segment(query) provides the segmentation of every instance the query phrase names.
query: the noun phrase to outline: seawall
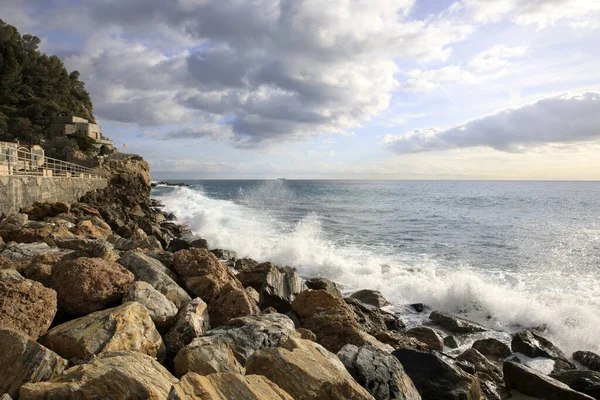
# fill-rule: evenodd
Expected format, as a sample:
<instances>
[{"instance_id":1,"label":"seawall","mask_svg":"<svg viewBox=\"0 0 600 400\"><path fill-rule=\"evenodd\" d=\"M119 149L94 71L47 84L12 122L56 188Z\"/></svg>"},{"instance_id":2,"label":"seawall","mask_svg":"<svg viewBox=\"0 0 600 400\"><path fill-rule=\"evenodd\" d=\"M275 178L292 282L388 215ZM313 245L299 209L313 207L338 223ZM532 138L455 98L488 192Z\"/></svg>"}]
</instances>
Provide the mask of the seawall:
<instances>
[{"instance_id":1,"label":"seawall","mask_svg":"<svg viewBox=\"0 0 600 400\"><path fill-rule=\"evenodd\" d=\"M107 185L107 179L92 178L50 177L6 176L0 176L0 214L3 213L7 215L17 212L23 207L33 204L35 201L72 202L76 201L86 193L92 190L105 188Z\"/></svg>"}]
</instances>

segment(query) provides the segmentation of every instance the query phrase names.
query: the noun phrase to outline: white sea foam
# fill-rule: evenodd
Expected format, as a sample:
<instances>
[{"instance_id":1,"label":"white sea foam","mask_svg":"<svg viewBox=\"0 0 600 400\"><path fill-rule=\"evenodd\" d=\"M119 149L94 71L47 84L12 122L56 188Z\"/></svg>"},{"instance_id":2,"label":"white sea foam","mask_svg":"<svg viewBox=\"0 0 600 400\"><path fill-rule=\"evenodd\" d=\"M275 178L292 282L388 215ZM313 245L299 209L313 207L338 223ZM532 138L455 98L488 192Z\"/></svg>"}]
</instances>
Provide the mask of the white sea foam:
<instances>
[{"instance_id":1,"label":"white sea foam","mask_svg":"<svg viewBox=\"0 0 600 400\"><path fill-rule=\"evenodd\" d=\"M520 275L519 271L477 270L474 266L455 264L451 266L440 265L425 254L417 256L394 252L384 245L370 248L349 243L343 245L328 238L318 215L310 213L294 225L274 218L268 207L260 207L260 203L273 196L273 188L263 187L258 192L242 194L239 202L211 199L200 190L180 187L158 198L165 204L166 210L175 214L179 221L188 224L193 231L209 241L210 246L234 250L241 256L296 267L302 276L324 276L342 284L348 289L369 288L381 290L386 297L396 305L422 302L435 309L460 314L498 330L511 331L534 327L547 327L546 335L569 354L576 350L600 351L597 329L600 324L600 303L597 278L592 274L574 281L568 271L554 270L539 271L536 275ZM569 288L565 282L580 282L577 288Z\"/></svg>"}]
</instances>

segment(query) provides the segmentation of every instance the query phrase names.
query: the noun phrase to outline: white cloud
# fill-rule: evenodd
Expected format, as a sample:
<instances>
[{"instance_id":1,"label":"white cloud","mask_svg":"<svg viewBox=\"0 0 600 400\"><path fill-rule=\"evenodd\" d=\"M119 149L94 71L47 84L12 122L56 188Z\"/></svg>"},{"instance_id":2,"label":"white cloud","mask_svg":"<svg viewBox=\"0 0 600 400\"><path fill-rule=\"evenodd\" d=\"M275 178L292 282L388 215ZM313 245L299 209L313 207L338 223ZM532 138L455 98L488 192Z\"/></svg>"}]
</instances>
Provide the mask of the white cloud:
<instances>
[{"instance_id":1,"label":"white cloud","mask_svg":"<svg viewBox=\"0 0 600 400\"><path fill-rule=\"evenodd\" d=\"M501 110L493 114L465 122L449 128L429 128L416 130L404 135L384 135L383 142L388 149L399 154L416 153L430 151L480 147L489 147L500 151L515 152L522 151L550 144L569 144L600 140L600 92L586 92L581 94L567 94L546 98L515 108Z\"/></svg>"},{"instance_id":2,"label":"white cloud","mask_svg":"<svg viewBox=\"0 0 600 400\"><path fill-rule=\"evenodd\" d=\"M503 45L496 45L474 56L469 62L469 67L478 72L486 72L495 71L509 67L511 63L509 59L521 57L527 52L527 46L522 46L510 47Z\"/></svg>"}]
</instances>

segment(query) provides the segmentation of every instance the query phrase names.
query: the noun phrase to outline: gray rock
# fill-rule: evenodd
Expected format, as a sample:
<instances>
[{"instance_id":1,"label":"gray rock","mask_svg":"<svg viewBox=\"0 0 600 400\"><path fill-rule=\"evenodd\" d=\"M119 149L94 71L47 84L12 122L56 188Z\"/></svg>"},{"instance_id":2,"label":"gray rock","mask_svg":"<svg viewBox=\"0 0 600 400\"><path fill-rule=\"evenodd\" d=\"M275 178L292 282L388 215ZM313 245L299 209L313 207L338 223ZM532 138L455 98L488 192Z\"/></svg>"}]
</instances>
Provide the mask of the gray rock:
<instances>
[{"instance_id":1,"label":"gray rock","mask_svg":"<svg viewBox=\"0 0 600 400\"><path fill-rule=\"evenodd\" d=\"M444 346L448 347L452 349L455 349L459 347L459 345L458 341L456 337L452 335L448 335L450 336L446 336L443 341L444 342Z\"/></svg>"},{"instance_id":2,"label":"gray rock","mask_svg":"<svg viewBox=\"0 0 600 400\"><path fill-rule=\"evenodd\" d=\"M67 365L67 361L51 351L32 340L14 331L2 329L0 333L0 393L6 393L11 396L17 397L20 386L28 382L38 382L45 381L54 377L63 372Z\"/></svg>"},{"instance_id":3,"label":"gray rock","mask_svg":"<svg viewBox=\"0 0 600 400\"><path fill-rule=\"evenodd\" d=\"M37 242L33 243L9 243L2 252L0 256L12 261L30 261L37 256L48 253L57 253L62 255L66 255L73 252L69 250L64 250L56 248L52 248L47 244L43 242Z\"/></svg>"},{"instance_id":4,"label":"gray rock","mask_svg":"<svg viewBox=\"0 0 600 400\"><path fill-rule=\"evenodd\" d=\"M234 260L238 257L236 252L231 250L217 249L211 249L213 250L209 250L220 260L224 260L228 261L230 260Z\"/></svg>"},{"instance_id":5,"label":"gray rock","mask_svg":"<svg viewBox=\"0 0 600 400\"><path fill-rule=\"evenodd\" d=\"M552 377L564 383L574 390L586 394L595 398L596 399L600 399L600 373L595 371L585 371L571 370L573 371L568 371L555 375L553 373Z\"/></svg>"},{"instance_id":6,"label":"gray rock","mask_svg":"<svg viewBox=\"0 0 600 400\"><path fill-rule=\"evenodd\" d=\"M567 360L562 351L548 340L541 336L531 331L523 331L514 335L511 344L512 352L518 352L532 358L539 357L549 358L555 360L560 360L564 364L571 367L571 369L577 369L571 362Z\"/></svg>"},{"instance_id":7,"label":"gray rock","mask_svg":"<svg viewBox=\"0 0 600 400\"><path fill-rule=\"evenodd\" d=\"M468 349L457 357L455 358L458 360L462 360L470 362L474 367L476 372L481 372L486 374L490 376L494 381L498 383L502 382L502 373L499 368L498 368L483 355L475 349L471 348Z\"/></svg>"},{"instance_id":8,"label":"gray rock","mask_svg":"<svg viewBox=\"0 0 600 400\"><path fill-rule=\"evenodd\" d=\"M176 277L174 273L167 268L159 261L142 253L138 252L128 251L122 255L118 262L133 273L136 279L149 283L158 291L164 295L168 299L179 309L191 300L190 296L178 285L174 279Z\"/></svg>"},{"instance_id":9,"label":"gray rock","mask_svg":"<svg viewBox=\"0 0 600 400\"><path fill-rule=\"evenodd\" d=\"M115 249L123 251L131 250L131 249L135 248L135 244L134 240L126 239L118 235L113 233L107 239L107 241L113 245Z\"/></svg>"},{"instance_id":10,"label":"gray rock","mask_svg":"<svg viewBox=\"0 0 600 400\"><path fill-rule=\"evenodd\" d=\"M380 292L376 290L367 289L363 289L354 293L349 297L359 300L365 304L380 308L390 304Z\"/></svg>"},{"instance_id":11,"label":"gray rock","mask_svg":"<svg viewBox=\"0 0 600 400\"><path fill-rule=\"evenodd\" d=\"M488 358L495 361L505 359L512 354L510 347L506 344L494 338L487 338L485 339L476 340L473 344L472 347Z\"/></svg>"},{"instance_id":12,"label":"gray rock","mask_svg":"<svg viewBox=\"0 0 600 400\"><path fill-rule=\"evenodd\" d=\"M177 314L178 310L176 306L162 294L155 289L149 283L142 281L136 281L130 288L128 292L123 298L122 302L125 303L131 301L139 302L145 306L152 320L158 328L170 325L174 320Z\"/></svg>"},{"instance_id":13,"label":"gray rock","mask_svg":"<svg viewBox=\"0 0 600 400\"><path fill-rule=\"evenodd\" d=\"M347 298L343 301L349 306L362 330L363 330L372 335L376 335L381 332L386 330L401 331L405 329L404 323L394 315L390 313L377 308L365 306L364 303L357 299L351 298Z\"/></svg>"},{"instance_id":14,"label":"gray rock","mask_svg":"<svg viewBox=\"0 0 600 400\"><path fill-rule=\"evenodd\" d=\"M392 355L369 345L360 347L360 348L349 343L336 354L348 371L357 382L371 393L375 399L379 400L396 399L412 399L416 400L421 398L411 379L405 372L399 361Z\"/></svg>"},{"instance_id":15,"label":"gray rock","mask_svg":"<svg viewBox=\"0 0 600 400\"><path fill-rule=\"evenodd\" d=\"M288 267L280 268L269 262L259 264L248 270L238 273L237 277L245 288L249 286L256 290L260 294L259 308L273 307L283 314L291 310L291 303L297 294L307 289L303 282L294 269Z\"/></svg>"},{"instance_id":16,"label":"gray rock","mask_svg":"<svg viewBox=\"0 0 600 400\"><path fill-rule=\"evenodd\" d=\"M168 357L175 356L182 348L188 344L195 338L206 332L209 328L209 317L206 303L200 298L195 298L182 308L177 316L176 321L174 325L165 336L165 343Z\"/></svg>"},{"instance_id":17,"label":"gray rock","mask_svg":"<svg viewBox=\"0 0 600 400\"><path fill-rule=\"evenodd\" d=\"M440 334L435 330L431 328L423 326L412 328L406 332L407 336L413 337L420 341L424 343L432 350L442 351L444 346L444 340Z\"/></svg>"},{"instance_id":18,"label":"gray rock","mask_svg":"<svg viewBox=\"0 0 600 400\"><path fill-rule=\"evenodd\" d=\"M589 351L577 351L573 353L573 359L575 360L584 366L594 371L600 372L600 357L599 355Z\"/></svg>"},{"instance_id":19,"label":"gray rock","mask_svg":"<svg viewBox=\"0 0 600 400\"><path fill-rule=\"evenodd\" d=\"M453 333L469 333L482 332L488 330L482 326L467 320L460 318L441 313L437 311L432 311L429 317L432 321L444 328Z\"/></svg>"},{"instance_id":20,"label":"gray rock","mask_svg":"<svg viewBox=\"0 0 600 400\"><path fill-rule=\"evenodd\" d=\"M203 239L196 239L190 243L190 247L204 249L209 250L208 244L207 240Z\"/></svg>"},{"instance_id":21,"label":"gray rock","mask_svg":"<svg viewBox=\"0 0 600 400\"><path fill-rule=\"evenodd\" d=\"M4 270L0 270L0 281L7 281L16 282L21 281L25 279L17 270L13 269L2 269Z\"/></svg>"},{"instance_id":22,"label":"gray rock","mask_svg":"<svg viewBox=\"0 0 600 400\"><path fill-rule=\"evenodd\" d=\"M312 278L306 281L305 284L309 289L316 290L324 290L328 292L339 299L344 299L340 291L335 283L326 278L318 277L316 278Z\"/></svg>"},{"instance_id":23,"label":"gray rock","mask_svg":"<svg viewBox=\"0 0 600 400\"><path fill-rule=\"evenodd\" d=\"M259 264L258 262L252 259L248 258L243 258L241 259L237 259L234 264L234 269L238 271L244 271L249 270Z\"/></svg>"},{"instance_id":24,"label":"gray rock","mask_svg":"<svg viewBox=\"0 0 600 400\"><path fill-rule=\"evenodd\" d=\"M275 347L279 346L291 337L301 337L295 330L293 322L286 316L282 314L260 314L257 315L235 318L229 321L229 323L217 329L210 330L202 336L195 339L178 353L175 359L176 364L184 357L193 357L193 354L198 348L218 342L222 342L227 344L232 349L233 353L240 364L245 365L247 358L254 352L259 349L266 347Z\"/></svg>"},{"instance_id":25,"label":"gray rock","mask_svg":"<svg viewBox=\"0 0 600 400\"><path fill-rule=\"evenodd\" d=\"M510 362L504 362L503 367L504 378L507 389L514 389L521 393L529 396L551 400L593 400L591 396L575 391L565 384L528 367L523 365Z\"/></svg>"},{"instance_id":26,"label":"gray rock","mask_svg":"<svg viewBox=\"0 0 600 400\"><path fill-rule=\"evenodd\" d=\"M422 397L426 399L476 400L481 400L482 394L479 379L463 371L450 363L437 354L408 349L399 349L392 353L401 363Z\"/></svg>"}]
</instances>

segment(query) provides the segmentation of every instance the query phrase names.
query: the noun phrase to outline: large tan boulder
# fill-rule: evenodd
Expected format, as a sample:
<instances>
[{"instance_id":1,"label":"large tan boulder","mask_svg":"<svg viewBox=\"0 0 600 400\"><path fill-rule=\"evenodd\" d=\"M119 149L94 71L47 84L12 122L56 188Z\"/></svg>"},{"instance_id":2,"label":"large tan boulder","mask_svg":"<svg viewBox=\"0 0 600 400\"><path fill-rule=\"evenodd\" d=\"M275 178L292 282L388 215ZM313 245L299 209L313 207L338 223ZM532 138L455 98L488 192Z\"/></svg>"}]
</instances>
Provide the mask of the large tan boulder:
<instances>
[{"instance_id":1,"label":"large tan boulder","mask_svg":"<svg viewBox=\"0 0 600 400\"><path fill-rule=\"evenodd\" d=\"M180 310L177 316L175 324L173 326L164 337L168 356L173 357L185 346L191 342L195 338L199 336L208 330L210 326L207 305L201 298L195 298Z\"/></svg>"},{"instance_id":2,"label":"large tan boulder","mask_svg":"<svg viewBox=\"0 0 600 400\"><path fill-rule=\"evenodd\" d=\"M225 324L234 318L241 317L254 314L260 311L255 301L254 302L248 292L236 281L231 281L221 288L218 294L211 299L208 306L208 311L212 327L217 327Z\"/></svg>"},{"instance_id":3,"label":"large tan boulder","mask_svg":"<svg viewBox=\"0 0 600 400\"><path fill-rule=\"evenodd\" d=\"M177 251L173 257L173 267L180 277L184 280L189 291L209 303L231 279L227 269L218 259L214 254L207 250L196 248L191 248Z\"/></svg>"},{"instance_id":4,"label":"large tan boulder","mask_svg":"<svg viewBox=\"0 0 600 400\"><path fill-rule=\"evenodd\" d=\"M101 219L97 217L89 217L89 218L79 222L74 229L73 232L79 236L84 238L91 237L98 237L103 239L107 239L112 233L112 230L108 224Z\"/></svg>"},{"instance_id":5,"label":"large tan boulder","mask_svg":"<svg viewBox=\"0 0 600 400\"><path fill-rule=\"evenodd\" d=\"M151 285L146 282L138 281L131 286L128 292L123 298L123 303L131 301L135 301L144 305L147 309L153 321L157 327L161 327L170 326L176 316L178 311L175 305L162 294L156 290Z\"/></svg>"},{"instance_id":6,"label":"large tan boulder","mask_svg":"<svg viewBox=\"0 0 600 400\"><path fill-rule=\"evenodd\" d=\"M50 326L57 311L57 295L54 290L44 287L41 283L22 278L16 277L16 279L0 279L0 329L11 329L28 336L36 341Z\"/></svg>"},{"instance_id":7,"label":"large tan boulder","mask_svg":"<svg viewBox=\"0 0 600 400\"><path fill-rule=\"evenodd\" d=\"M180 377L191 371L200 375L206 375L223 372L242 374L244 373L244 368L236 358L229 344L223 341L215 341L213 342L206 342L199 346L195 346L184 348L177 356L174 361L175 370L176 376Z\"/></svg>"},{"instance_id":8,"label":"large tan boulder","mask_svg":"<svg viewBox=\"0 0 600 400\"><path fill-rule=\"evenodd\" d=\"M58 292L58 303L61 310L73 315L85 315L118 304L134 282L134 275L119 264L97 258L87 258L83 257L56 264L52 270L52 287Z\"/></svg>"},{"instance_id":9,"label":"large tan boulder","mask_svg":"<svg viewBox=\"0 0 600 400\"><path fill-rule=\"evenodd\" d=\"M346 399L374 399L371 395L355 381L337 357L318 344L311 341L300 339L289 339L281 347L267 348L262 349L251 355L246 364L246 373L266 376L297 400L321 399L325 400Z\"/></svg>"},{"instance_id":10,"label":"large tan boulder","mask_svg":"<svg viewBox=\"0 0 600 400\"><path fill-rule=\"evenodd\" d=\"M52 218L57 216L60 214L69 214L71 206L67 203L61 202L35 202L33 205L22 208L21 211L23 214L27 214L31 220L42 221L46 218Z\"/></svg>"},{"instance_id":11,"label":"large tan boulder","mask_svg":"<svg viewBox=\"0 0 600 400\"><path fill-rule=\"evenodd\" d=\"M180 382L174 385L169 395L168 400L205 400L212 399L216 400L220 399L235 400L294 400L291 396L274 383L262 376L254 375L244 375L229 373L218 373L207 376L203 376L193 373L189 373L182 378Z\"/></svg>"},{"instance_id":12,"label":"large tan boulder","mask_svg":"<svg viewBox=\"0 0 600 400\"><path fill-rule=\"evenodd\" d=\"M73 357L77 358L88 359L93 356L107 351L130 350L140 352L162 360L165 356L165 349L162 339L153 322L145 306L136 302L129 302L117 307L93 313L57 326L48 332L42 339L43 344L63 357L69 359Z\"/></svg>"},{"instance_id":13,"label":"large tan boulder","mask_svg":"<svg viewBox=\"0 0 600 400\"><path fill-rule=\"evenodd\" d=\"M18 391L21 385L28 382L38 382L50 379L58 375L63 372L67 365L67 361L51 351L25 336L14 331L1 329L0 334L0 393L6 393L13 397L18 396Z\"/></svg>"},{"instance_id":14,"label":"large tan boulder","mask_svg":"<svg viewBox=\"0 0 600 400\"><path fill-rule=\"evenodd\" d=\"M0 224L0 237L2 237L5 242L9 242L13 241L19 243L31 243L44 241L54 230L54 226L48 223L35 221L28 221L23 225L19 225L19 222L15 221L9 217Z\"/></svg>"},{"instance_id":15,"label":"large tan boulder","mask_svg":"<svg viewBox=\"0 0 600 400\"><path fill-rule=\"evenodd\" d=\"M116 400L135 399L162 400L166 399L172 386L178 381L161 365L148 355L130 351L115 351L101 354L89 363L76 366L65 371L62 375L47 382L37 383L28 383L22 386L19 393L21 400L47 399L56 400L86 400L107 399Z\"/></svg>"}]
</instances>

